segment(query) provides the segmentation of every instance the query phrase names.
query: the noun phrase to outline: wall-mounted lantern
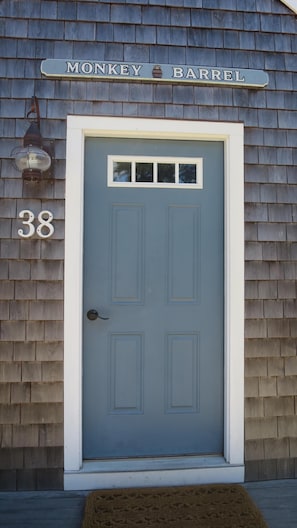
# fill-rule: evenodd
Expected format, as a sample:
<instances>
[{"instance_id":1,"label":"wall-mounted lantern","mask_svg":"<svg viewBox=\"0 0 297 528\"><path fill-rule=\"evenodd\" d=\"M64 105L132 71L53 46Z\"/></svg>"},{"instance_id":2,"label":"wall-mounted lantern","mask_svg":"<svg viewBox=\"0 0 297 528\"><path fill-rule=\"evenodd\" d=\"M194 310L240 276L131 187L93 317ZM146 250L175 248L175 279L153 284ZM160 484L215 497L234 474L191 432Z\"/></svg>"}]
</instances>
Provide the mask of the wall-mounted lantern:
<instances>
[{"instance_id":1,"label":"wall-mounted lantern","mask_svg":"<svg viewBox=\"0 0 297 528\"><path fill-rule=\"evenodd\" d=\"M53 154L53 144L45 146L40 130L40 117L38 99L33 95L31 102L31 106L29 111L26 116L30 123L29 127L25 134L23 141L23 147L16 147L11 154L14 159L14 165L16 169L22 173L24 180L33 181L39 181L43 175L46 178L52 178L52 173L51 169Z\"/></svg>"}]
</instances>

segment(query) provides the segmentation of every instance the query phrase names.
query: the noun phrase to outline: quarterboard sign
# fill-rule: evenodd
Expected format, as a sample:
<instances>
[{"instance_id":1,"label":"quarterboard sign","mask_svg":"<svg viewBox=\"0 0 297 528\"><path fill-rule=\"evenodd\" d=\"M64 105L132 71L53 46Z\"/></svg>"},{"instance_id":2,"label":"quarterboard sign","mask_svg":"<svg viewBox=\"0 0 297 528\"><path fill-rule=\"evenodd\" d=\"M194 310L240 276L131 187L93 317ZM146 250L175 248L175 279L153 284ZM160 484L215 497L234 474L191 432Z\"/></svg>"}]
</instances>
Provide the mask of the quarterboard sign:
<instances>
[{"instance_id":1,"label":"quarterboard sign","mask_svg":"<svg viewBox=\"0 0 297 528\"><path fill-rule=\"evenodd\" d=\"M41 73L47 77L58 78L102 79L140 81L173 82L197 84L228 85L255 88L259 88L267 86L268 82L268 74L262 70L258 70L235 68L192 65L159 64L105 61L66 59L47 59L42 61L41 66Z\"/></svg>"}]
</instances>

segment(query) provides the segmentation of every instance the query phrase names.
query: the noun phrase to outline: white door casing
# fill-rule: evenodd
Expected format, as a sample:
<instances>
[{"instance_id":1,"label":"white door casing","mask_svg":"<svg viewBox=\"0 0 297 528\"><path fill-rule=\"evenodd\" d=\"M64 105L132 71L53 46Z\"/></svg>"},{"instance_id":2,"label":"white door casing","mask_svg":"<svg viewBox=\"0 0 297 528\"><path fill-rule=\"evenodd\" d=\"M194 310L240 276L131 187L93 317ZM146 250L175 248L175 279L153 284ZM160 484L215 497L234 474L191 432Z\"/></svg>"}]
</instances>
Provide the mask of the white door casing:
<instances>
[{"instance_id":1,"label":"white door casing","mask_svg":"<svg viewBox=\"0 0 297 528\"><path fill-rule=\"evenodd\" d=\"M69 116L67 122L66 202L65 219L65 289L64 336L64 464L65 468L64 489L90 489L95 488L186 484L216 482L241 482L244 477L244 288L244 234L243 153L243 124L231 123L107 117ZM84 183L84 147L85 137L97 137L140 138L152 138L156 139L224 141L225 207L225 328L224 359L225 364L224 383L225 388L224 405L224 457L186 457L178 457L169 461L164 459L125 461L84 462L82 458L82 309L83 287L83 235Z\"/></svg>"}]
</instances>

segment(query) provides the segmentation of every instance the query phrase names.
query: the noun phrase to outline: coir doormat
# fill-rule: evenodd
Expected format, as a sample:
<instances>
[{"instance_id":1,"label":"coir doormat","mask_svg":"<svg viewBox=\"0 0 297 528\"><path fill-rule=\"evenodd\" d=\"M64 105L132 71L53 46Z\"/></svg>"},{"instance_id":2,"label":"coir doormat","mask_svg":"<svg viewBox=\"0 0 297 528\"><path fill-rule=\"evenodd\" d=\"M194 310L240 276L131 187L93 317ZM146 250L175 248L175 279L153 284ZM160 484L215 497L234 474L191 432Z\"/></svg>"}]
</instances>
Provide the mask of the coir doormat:
<instances>
[{"instance_id":1,"label":"coir doormat","mask_svg":"<svg viewBox=\"0 0 297 528\"><path fill-rule=\"evenodd\" d=\"M103 490L91 492L87 498L82 528L268 528L262 516L243 487L237 484L220 484L218 485L205 485L186 487L144 488L115 490Z\"/></svg>"}]
</instances>

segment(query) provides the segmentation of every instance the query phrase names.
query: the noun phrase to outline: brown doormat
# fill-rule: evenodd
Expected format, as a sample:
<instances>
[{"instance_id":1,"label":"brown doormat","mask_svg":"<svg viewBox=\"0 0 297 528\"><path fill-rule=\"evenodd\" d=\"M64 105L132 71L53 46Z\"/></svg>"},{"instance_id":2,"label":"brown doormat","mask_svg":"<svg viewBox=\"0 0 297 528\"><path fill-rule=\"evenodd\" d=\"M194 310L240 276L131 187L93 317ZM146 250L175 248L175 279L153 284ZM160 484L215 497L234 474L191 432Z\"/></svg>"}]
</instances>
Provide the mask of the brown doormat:
<instances>
[{"instance_id":1,"label":"brown doormat","mask_svg":"<svg viewBox=\"0 0 297 528\"><path fill-rule=\"evenodd\" d=\"M262 516L243 487L237 484L221 484L217 485L205 485L186 487L171 487L112 490L103 490L91 492L87 498L82 528L193 528L268 528Z\"/></svg>"}]
</instances>

